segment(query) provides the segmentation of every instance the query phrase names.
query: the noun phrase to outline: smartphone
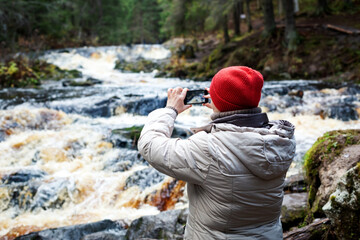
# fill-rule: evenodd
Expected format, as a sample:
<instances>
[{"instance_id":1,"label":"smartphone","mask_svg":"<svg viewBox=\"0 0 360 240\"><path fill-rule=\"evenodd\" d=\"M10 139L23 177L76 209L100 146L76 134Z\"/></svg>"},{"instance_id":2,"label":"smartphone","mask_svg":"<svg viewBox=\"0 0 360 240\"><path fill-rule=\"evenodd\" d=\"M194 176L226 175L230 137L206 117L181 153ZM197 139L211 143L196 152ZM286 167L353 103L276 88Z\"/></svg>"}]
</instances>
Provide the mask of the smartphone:
<instances>
[{"instance_id":1,"label":"smartphone","mask_svg":"<svg viewBox=\"0 0 360 240\"><path fill-rule=\"evenodd\" d=\"M206 90L188 90L186 96L184 100L184 104L186 105L190 104L193 105L207 103L209 102L207 98L203 98L205 97L203 96L208 94L208 91Z\"/></svg>"}]
</instances>

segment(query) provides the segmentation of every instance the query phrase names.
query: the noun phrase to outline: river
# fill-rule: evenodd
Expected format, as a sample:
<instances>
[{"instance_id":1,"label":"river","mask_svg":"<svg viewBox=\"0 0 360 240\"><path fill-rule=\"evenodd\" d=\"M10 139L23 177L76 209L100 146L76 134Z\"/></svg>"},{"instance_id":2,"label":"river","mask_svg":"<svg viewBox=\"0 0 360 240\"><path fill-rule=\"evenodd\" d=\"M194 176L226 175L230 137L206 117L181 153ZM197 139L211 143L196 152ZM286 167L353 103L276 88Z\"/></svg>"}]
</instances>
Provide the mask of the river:
<instances>
[{"instance_id":1,"label":"river","mask_svg":"<svg viewBox=\"0 0 360 240\"><path fill-rule=\"evenodd\" d=\"M122 220L124 224L128 224L134 219L144 215L156 214L165 209L187 207L187 199L183 184L161 174L150 167L138 153L133 143L133 136L125 128L143 125L149 112L166 104L166 90L170 87L182 86L192 89L209 87L210 82L196 82L174 78L155 78L156 71L149 73L126 73L114 69L115 61L119 59L131 61L141 58L156 61L166 61L170 56L170 51L160 45L137 45L133 46L93 47L49 51L42 58L64 69L76 69L82 72L83 77L76 80L96 79L97 84L85 87L73 87L66 84L66 79L59 81L45 81L38 89L0 89L0 237L10 232L20 234L26 231L98 221L104 219ZM260 106L268 113L270 120L283 119L290 120L296 127L297 154L287 176L302 174L303 156L319 136L328 131L338 129L360 128L360 87L352 85L332 86L318 81L291 80L287 81L267 81L264 85ZM210 109L197 106L190 109L178 116L175 127L177 136L184 137L189 136L189 128L203 125L209 122Z\"/></svg>"}]
</instances>

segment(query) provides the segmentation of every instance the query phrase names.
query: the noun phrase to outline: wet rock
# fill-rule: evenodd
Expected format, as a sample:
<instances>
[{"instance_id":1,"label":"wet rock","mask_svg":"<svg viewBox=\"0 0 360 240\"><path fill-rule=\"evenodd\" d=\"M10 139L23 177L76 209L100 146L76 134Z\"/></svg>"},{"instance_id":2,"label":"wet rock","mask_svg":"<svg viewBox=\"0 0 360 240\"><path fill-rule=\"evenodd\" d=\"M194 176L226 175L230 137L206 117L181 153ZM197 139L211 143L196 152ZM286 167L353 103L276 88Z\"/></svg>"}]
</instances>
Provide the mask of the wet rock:
<instances>
[{"instance_id":1,"label":"wet rock","mask_svg":"<svg viewBox=\"0 0 360 240\"><path fill-rule=\"evenodd\" d=\"M111 238L105 238L111 236L115 236L119 239L124 239L125 231L124 227L122 223L115 221L107 220L103 220L98 222L83 224L51 229L35 232L15 238L18 240L30 240L39 239L44 240L63 239L70 240L91 239L95 239L93 234L96 233L97 239L113 239Z\"/></svg>"},{"instance_id":2,"label":"wet rock","mask_svg":"<svg viewBox=\"0 0 360 240\"><path fill-rule=\"evenodd\" d=\"M307 190L307 186L305 182L305 178L303 173L301 171L300 173L287 177L286 177L284 185L284 191L287 193L293 193L306 192Z\"/></svg>"},{"instance_id":3,"label":"wet rock","mask_svg":"<svg viewBox=\"0 0 360 240\"><path fill-rule=\"evenodd\" d=\"M317 140L309 151L305 155L304 165L306 172L306 176L309 187L309 196L308 200L309 210L309 221L314 217L323 217L324 215L322 208L328 200L331 193L335 190L336 184L344 173L354 166L360 160L360 130L339 130L325 133L324 135Z\"/></svg>"},{"instance_id":4,"label":"wet rock","mask_svg":"<svg viewBox=\"0 0 360 240\"><path fill-rule=\"evenodd\" d=\"M124 189L127 189L133 186L139 186L139 188L143 190L148 187L152 186L161 182L165 179L165 175L162 173L151 167L147 168L139 171L137 171L132 175L127 178L126 181Z\"/></svg>"},{"instance_id":5,"label":"wet rock","mask_svg":"<svg viewBox=\"0 0 360 240\"><path fill-rule=\"evenodd\" d=\"M32 170L22 170L2 178L2 185L0 185L0 195L2 196L0 200L0 206L1 210L5 210L12 206L23 211L30 210L34 210L40 208L44 209L53 208L60 208L65 203L71 201L72 195L76 193L76 188L75 183L66 179L58 179L51 181L45 181L43 180L46 175L43 171L30 169Z\"/></svg>"},{"instance_id":6,"label":"wet rock","mask_svg":"<svg viewBox=\"0 0 360 240\"><path fill-rule=\"evenodd\" d=\"M134 126L127 128L116 129L112 130L110 138L110 141L116 146L124 148L129 148L136 149L137 147L137 143L140 136L140 134L143 128L143 125L139 126Z\"/></svg>"},{"instance_id":7,"label":"wet rock","mask_svg":"<svg viewBox=\"0 0 360 240\"><path fill-rule=\"evenodd\" d=\"M346 172L346 173L338 182L336 187L336 191L331 195L329 200L323 208L323 210L328 218L331 220L331 224L333 227L338 238L339 239L360 239L360 171L360 160L355 167Z\"/></svg>"},{"instance_id":8,"label":"wet rock","mask_svg":"<svg viewBox=\"0 0 360 240\"><path fill-rule=\"evenodd\" d=\"M339 93L342 95L353 95L360 94L360 85L356 84L350 84L350 85L343 87L339 89Z\"/></svg>"},{"instance_id":9,"label":"wet rock","mask_svg":"<svg viewBox=\"0 0 360 240\"><path fill-rule=\"evenodd\" d=\"M92 117L109 117L113 115L113 112L116 107L119 103L120 101L118 97L114 96L113 97L101 101L96 103L90 107L87 107L83 109L81 109L81 113L84 114L86 114Z\"/></svg>"},{"instance_id":10,"label":"wet rock","mask_svg":"<svg viewBox=\"0 0 360 240\"><path fill-rule=\"evenodd\" d=\"M76 87L85 87L94 86L96 84L101 84L102 82L103 81L93 78L88 78L84 81L68 80L66 80L62 81L62 85L65 87L71 86Z\"/></svg>"},{"instance_id":11,"label":"wet rock","mask_svg":"<svg viewBox=\"0 0 360 240\"><path fill-rule=\"evenodd\" d=\"M24 211L30 209L31 204L32 206L33 198L32 198L36 193L41 184L41 181L37 180L32 180L28 182L15 183L8 185L0 185L0 211L4 211L10 208L20 209Z\"/></svg>"},{"instance_id":12,"label":"wet rock","mask_svg":"<svg viewBox=\"0 0 360 240\"><path fill-rule=\"evenodd\" d=\"M136 146L133 143L133 139L130 139L126 137L119 134L114 134L112 133L109 139L109 140L113 145L114 147L121 148L133 148Z\"/></svg>"},{"instance_id":13,"label":"wet rock","mask_svg":"<svg viewBox=\"0 0 360 240\"><path fill-rule=\"evenodd\" d=\"M122 105L126 108L126 109L128 113L133 113L146 116L147 115L151 112L156 109L165 107L166 105L167 98L162 98L156 97L154 98L145 98L133 101L128 102Z\"/></svg>"},{"instance_id":14,"label":"wet rock","mask_svg":"<svg viewBox=\"0 0 360 240\"><path fill-rule=\"evenodd\" d=\"M34 210L38 208L46 209L51 208L61 208L64 203L68 202L72 199L72 195L76 192L76 187L75 183L66 179L58 179L54 181L47 183L42 183L35 194L30 207L31 210Z\"/></svg>"},{"instance_id":15,"label":"wet rock","mask_svg":"<svg viewBox=\"0 0 360 240\"><path fill-rule=\"evenodd\" d=\"M121 240L125 239L125 237L123 233L118 234L111 232L97 232L92 234L86 235L80 240ZM125 234L125 231L124 232Z\"/></svg>"},{"instance_id":16,"label":"wet rock","mask_svg":"<svg viewBox=\"0 0 360 240\"><path fill-rule=\"evenodd\" d=\"M291 91L287 94L290 96L295 96L296 97L303 98L304 92L305 91L299 90L295 90Z\"/></svg>"},{"instance_id":17,"label":"wet rock","mask_svg":"<svg viewBox=\"0 0 360 240\"><path fill-rule=\"evenodd\" d=\"M345 103L340 103L332 105L328 111L330 113L328 114L330 118L341 119L339 120L345 121L356 120L359 118L358 114L356 110L356 106L354 104L343 102Z\"/></svg>"},{"instance_id":18,"label":"wet rock","mask_svg":"<svg viewBox=\"0 0 360 240\"><path fill-rule=\"evenodd\" d=\"M151 216L145 216L135 220L132 222L126 234L126 239L132 240L139 239L175 239L183 239L184 229L185 224L188 213L187 209L172 210L161 212L160 214Z\"/></svg>"},{"instance_id":19,"label":"wet rock","mask_svg":"<svg viewBox=\"0 0 360 240\"><path fill-rule=\"evenodd\" d=\"M298 107L303 105L303 100L299 97L286 95L281 97L275 96L268 96L262 99L261 103L260 101L260 106L267 108L268 111L271 112L275 111L282 112L286 109L289 108L294 107Z\"/></svg>"},{"instance_id":20,"label":"wet rock","mask_svg":"<svg viewBox=\"0 0 360 240\"><path fill-rule=\"evenodd\" d=\"M145 160L139 153L137 150L125 149L121 149L121 153L117 158L107 161L104 165L104 169L106 170L110 170L114 172L121 172L129 170L132 166L136 164L139 165L148 165L148 164Z\"/></svg>"},{"instance_id":21,"label":"wet rock","mask_svg":"<svg viewBox=\"0 0 360 240\"><path fill-rule=\"evenodd\" d=\"M118 69L123 71L126 72L151 72L156 69L159 69L161 64L150 60L140 59L138 61L128 62L122 59L123 60L118 60L116 61L114 69Z\"/></svg>"},{"instance_id":22,"label":"wet rock","mask_svg":"<svg viewBox=\"0 0 360 240\"><path fill-rule=\"evenodd\" d=\"M48 130L53 129L57 129L67 124L71 123L72 120L63 112L45 108L41 108L39 109L15 109L4 111L0 113L0 117L3 121L0 124L0 128L8 135L20 130L31 129L41 130L45 129Z\"/></svg>"},{"instance_id":23,"label":"wet rock","mask_svg":"<svg viewBox=\"0 0 360 240\"><path fill-rule=\"evenodd\" d=\"M281 220L284 232L285 231L287 231L291 227L296 226L301 223L306 215L306 210L308 193L292 193L290 194L285 194L284 197L282 206L281 211Z\"/></svg>"},{"instance_id":24,"label":"wet rock","mask_svg":"<svg viewBox=\"0 0 360 240\"><path fill-rule=\"evenodd\" d=\"M14 183L22 183L27 182L33 179L41 179L45 176L47 175L46 172L43 171L38 169L23 169L5 176L1 179L2 184L8 185Z\"/></svg>"},{"instance_id":25,"label":"wet rock","mask_svg":"<svg viewBox=\"0 0 360 240\"><path fill-rule=\"evenodd\" d=\"M6 131L4 129L0 129L0 142L4 141L6 136Z\"/></svg>"}]
</instances>

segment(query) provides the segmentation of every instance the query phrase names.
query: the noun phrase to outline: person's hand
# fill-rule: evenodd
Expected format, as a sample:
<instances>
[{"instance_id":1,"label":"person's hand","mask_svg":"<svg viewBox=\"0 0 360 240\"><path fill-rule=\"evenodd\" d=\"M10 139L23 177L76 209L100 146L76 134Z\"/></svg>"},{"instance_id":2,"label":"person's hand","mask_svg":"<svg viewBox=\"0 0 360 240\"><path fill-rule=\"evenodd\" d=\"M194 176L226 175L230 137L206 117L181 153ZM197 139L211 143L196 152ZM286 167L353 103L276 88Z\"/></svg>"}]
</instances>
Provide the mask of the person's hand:
<instances>
[{"instance_id":1,"label":"person's hand","mask_svg":"<svg viewBox=\"0 0 360 240\"><path fill-rule=\"evenodd\" d=\"M204 98L210 99L208 103L204 103L203 106L205 106L211 109L215 112L220 112L216 107L211 100L210 94L206 94L208 95L204 95ZM210 92L210 88L204 88L209 92Z\"/></svg>"},{"instance_id":2,"label":"person's hand","mask_svg":"<svg viewBox=\"0 0 360 240\"><path fill-rule=\"evenodd\" d=\"M178 114L179 114L193 106L191 105L186 105L184 104L184 100L186 96L187 90L189 89L185 88L178 87L174 89L170 88L168 90L168 98L166 106L175 108L178 112Z\"/></svg>"},{"instance_id":3,"label":"person's hand","mask_svg":"<svg viewBox=\"0 0 360 240\"><path fill-rule=\"evenodd\" d=\"M211 109L213 109L211 102L211 99L210 94L206 94L208 95L204 95L204 99L205 98L209 99L209 102L208 103L204 103L203 106L205 106ZM209 93L210 92L210 88L205 88L208 92Z\"/></svg>"}]
</instances>

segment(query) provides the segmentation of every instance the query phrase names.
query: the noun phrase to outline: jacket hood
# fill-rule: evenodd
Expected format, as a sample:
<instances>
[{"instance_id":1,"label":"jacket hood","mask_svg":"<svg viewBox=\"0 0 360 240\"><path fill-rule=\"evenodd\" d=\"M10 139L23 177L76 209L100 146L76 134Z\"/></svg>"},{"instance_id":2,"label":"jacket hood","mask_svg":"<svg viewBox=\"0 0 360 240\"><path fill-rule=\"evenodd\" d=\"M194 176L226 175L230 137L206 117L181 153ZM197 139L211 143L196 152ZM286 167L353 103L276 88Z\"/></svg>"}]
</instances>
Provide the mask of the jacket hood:
<instances>
[{"instance_id":1,"label":"jacket hood","mask_svg":"<svg viewBox=\"0 0 360 240\"><path fill-rule=\"evenodd\" d=\"M208 143L209 151L212 156L218 163L220 171L226 175L237 175L251 173L262 179L269 180L280 176L285 175L294 157L296 145L294 135L295 128L290 122L283 120L277 121L270 121L266 128L241 127L228 123L212 124L206 128L212 133L209 138Z\"/></svg>"}]
</instances>

